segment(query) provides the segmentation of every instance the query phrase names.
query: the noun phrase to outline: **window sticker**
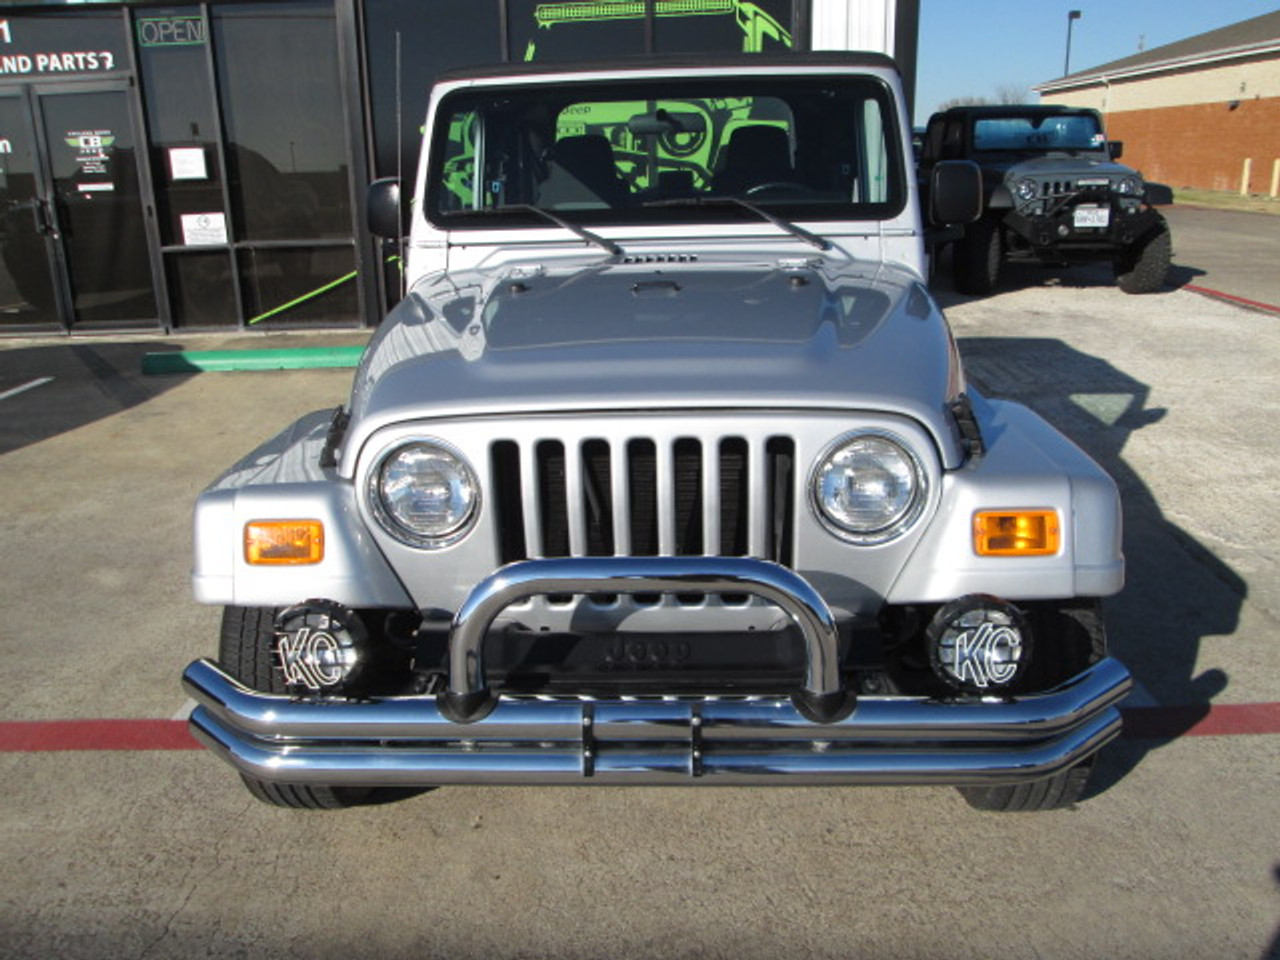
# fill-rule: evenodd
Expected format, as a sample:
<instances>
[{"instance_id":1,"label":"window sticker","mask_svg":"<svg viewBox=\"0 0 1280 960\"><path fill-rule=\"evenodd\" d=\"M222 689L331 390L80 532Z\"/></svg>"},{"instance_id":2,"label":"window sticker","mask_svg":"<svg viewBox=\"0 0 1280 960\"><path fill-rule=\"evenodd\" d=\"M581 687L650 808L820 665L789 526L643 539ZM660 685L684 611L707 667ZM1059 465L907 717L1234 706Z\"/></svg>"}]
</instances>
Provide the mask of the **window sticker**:
<instances>
[{"instance_id":1,"label":"window sticker","mask_svg":"<svg viewBox=\"0 0 1280 960\"><path fill-rule=\"evenodd\" d=\"M171 180L175 181L186 180L207 180L208 176L205 158L205 153L203 147L182 147L168 149L168 158Z\"/></svg>"},{"instance_id":2,"label":"window sticker","mask_svg":"<svg viewBox=\"0 0 1280 960\"><path fill-rule=\"evenodd\" d=\"M220 212L185 214L180 217L184 244L190 246L210 245L227 243L226 216Z\"/></svg>"}]
</instances>

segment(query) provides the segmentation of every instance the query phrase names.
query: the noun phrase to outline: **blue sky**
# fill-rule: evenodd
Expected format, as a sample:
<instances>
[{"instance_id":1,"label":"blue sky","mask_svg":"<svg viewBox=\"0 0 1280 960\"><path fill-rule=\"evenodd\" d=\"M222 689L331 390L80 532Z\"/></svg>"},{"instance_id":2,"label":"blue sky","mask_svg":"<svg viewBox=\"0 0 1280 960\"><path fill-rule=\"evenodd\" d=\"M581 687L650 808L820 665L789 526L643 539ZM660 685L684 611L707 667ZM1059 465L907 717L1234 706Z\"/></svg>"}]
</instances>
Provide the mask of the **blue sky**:
<instances>
[{"instance_id":1,"label":"blue sky","mask_svg":"<svg viewBox=\"0 0 1280 960\"><path fill-rule=\"evenodd\" d=\"M1141 48L1150 49L1280 9L1274 0L1011 0L921 0L915 119L921 125L941 102L963 95L996 99L998 87L1008 84L1026 89L1062 75L1066 46L1068 10L1080 10L1082 15L1072 26L1070 71L1075 72L1131 55Z\"/></svg>"}]
</instances>

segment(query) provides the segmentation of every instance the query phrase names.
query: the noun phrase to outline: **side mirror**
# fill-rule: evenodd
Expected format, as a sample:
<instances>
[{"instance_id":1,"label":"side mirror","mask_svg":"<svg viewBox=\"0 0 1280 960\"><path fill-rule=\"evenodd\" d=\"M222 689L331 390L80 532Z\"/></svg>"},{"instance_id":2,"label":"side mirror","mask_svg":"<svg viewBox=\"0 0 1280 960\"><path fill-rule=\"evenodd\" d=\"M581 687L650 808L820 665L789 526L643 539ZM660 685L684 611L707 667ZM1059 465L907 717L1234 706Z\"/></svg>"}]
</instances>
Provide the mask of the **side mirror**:
<instances>
[{"instance_id":1,"label":"side mirror","mask_svg":"<svg viewBox=\"0 0 1280 960\"><path fill-rule=\"evenodd\" d=\"M1123 154L1123 142L1113 140L1107 142L1107 151L1111 160L1119 160Z\"/></svg>"},{"instance_id":2,"label":"side mirror","mask_svg":"<svg viewBox=\"0 0 1280 960\"><path fill-rule=\"evenodd\" d=\"M932 223L946 225L974 222L982 215L984 202L982 176L980 168L973 161L955 160L939 161L932 169L930 185L930 205L929 216Z\"/></svg>"},{"instance_id":3,"label":"side mirror","mask_svg":"<svg viewBox=\"0 0 1280 960\"><path fill-rule=\"evenodd\" d=\"M402 209L401 184L397 178L385 178L374 181L370 186L366 198L366 221L372 233L382 238L398 240L406 233Z\"/></svg>"}]
</instances>

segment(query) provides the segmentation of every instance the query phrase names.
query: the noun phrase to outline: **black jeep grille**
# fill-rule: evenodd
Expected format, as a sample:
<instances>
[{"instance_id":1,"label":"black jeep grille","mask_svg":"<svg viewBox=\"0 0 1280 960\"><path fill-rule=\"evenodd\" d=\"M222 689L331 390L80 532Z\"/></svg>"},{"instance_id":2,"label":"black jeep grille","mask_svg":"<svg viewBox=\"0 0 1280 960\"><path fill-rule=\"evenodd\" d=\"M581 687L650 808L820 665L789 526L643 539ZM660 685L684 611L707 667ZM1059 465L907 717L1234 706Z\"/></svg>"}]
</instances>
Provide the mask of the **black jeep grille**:
<instances>
[{"instance_id":1,"label":"black jeep grille","mask_svg":"<svg viewBox=\"0 0 1280 960\"><path fill-rule=\"evenodd\" d=\"M537 557L698 555L755 556L791 565L795 503L795 444L791 438L776 436L753 442L739 435L710 438L681 437L671 441L640 438L621 440L590 439L580 443L549 439L523 444L514 440L499 440L491 446L491 484L500 558L503 563Z\"/></svg>"}]
</instances>

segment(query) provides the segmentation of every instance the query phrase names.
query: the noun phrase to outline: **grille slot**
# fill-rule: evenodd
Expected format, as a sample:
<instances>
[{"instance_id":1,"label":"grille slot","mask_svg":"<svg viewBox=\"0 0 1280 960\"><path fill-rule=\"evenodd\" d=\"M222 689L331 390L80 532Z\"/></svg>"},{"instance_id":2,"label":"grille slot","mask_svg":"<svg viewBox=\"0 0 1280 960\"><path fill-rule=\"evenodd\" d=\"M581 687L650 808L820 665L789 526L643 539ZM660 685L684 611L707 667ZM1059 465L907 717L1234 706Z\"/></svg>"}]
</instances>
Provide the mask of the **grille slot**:
<instances>
[{"instance_id":1,"label":"grille slot","mask_svg":"<svg viewBox=\"0 0 1280 960\"><path fill-rule=\"evenodd\" d=\"M490 447L491 491L499 558L504 563L537 557L751 555L790 565L793 557L796 470L794 439L780 436L748 439L737 435L716 437L683 436L661 441L643 437L563 441L558 439L498 440Z\"/></svg>"}]
</instances>

